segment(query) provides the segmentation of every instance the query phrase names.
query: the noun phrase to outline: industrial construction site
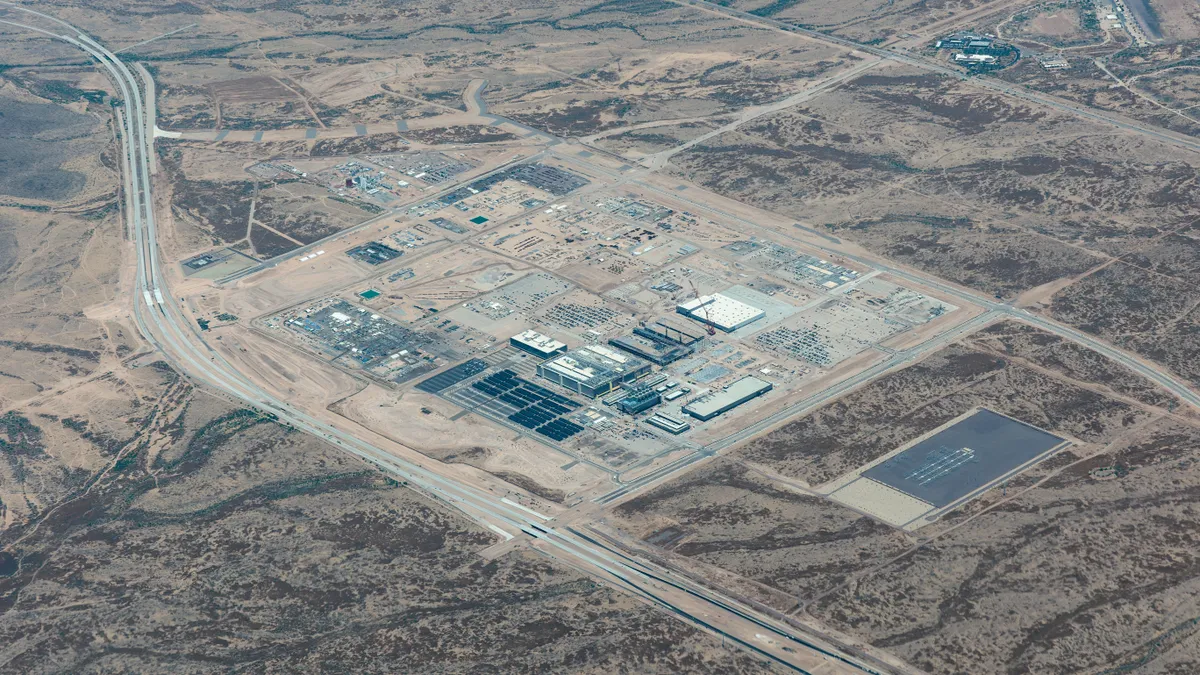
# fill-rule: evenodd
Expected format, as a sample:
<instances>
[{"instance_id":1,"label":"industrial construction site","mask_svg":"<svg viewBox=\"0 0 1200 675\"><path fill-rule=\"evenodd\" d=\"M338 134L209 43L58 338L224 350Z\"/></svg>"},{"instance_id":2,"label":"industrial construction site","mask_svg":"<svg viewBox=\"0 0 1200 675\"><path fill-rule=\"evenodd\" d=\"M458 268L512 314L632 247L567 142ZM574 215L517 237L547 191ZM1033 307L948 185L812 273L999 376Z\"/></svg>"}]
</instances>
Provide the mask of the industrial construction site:
<instances>
[{"instance_id":1,"label":"industrial construction site","mask_svg":"<svg viewBox=\"0 0 1200 675\"><path fill-rule=\"evenodd\" d=\"M228 339L286 349L316 370L358 381L361 391L330 399L319 378L291 375L289 390L318 399L378 432L399 439L417 409L458 422L467 417L522 446L528 461L548 464L519 482L539 494L573 493L573 504L605 494L613 480L627 482L769 420L853 373L883 361L909 341L931 339L980 314L937 292L796 240L772 238L770 227L757 234L662 191L623 185L624 167L567 158L551 162L518 162L430 199L415 196L409 205L344 235L325 240L251 277L240 270L186 300L199 317L207 310L241 317ZM427 168L430 155L389 154L386 166L400 166L414 180ZM383 397L402 420L367 423L364 409ZM424 451L434 454L472 442L450 431ZM291 298L276 293L264 304L264 290L288 284L299 281ZM341 175L323 182L340 197L345 191ZM369 160L355 157L337 166L363 167ZM462 153L461 166L471 166L470 153ZM420 189L436 191L441 178ZM363 172L343 180L363 182Z\"/></svg>"},{"instance_id":2,"label":"industrial construction site","mask_svg":"<svg viewBox=\"0 0 1200 675\"><path fill-rule=\"evenodd\" d=\"M15 170L0 179L0 408L0 672L425 672L941 674L1200 673L1200 573L1194 533L1200 490L1199 140L1190 77L1200 23L1175 0L773 2L766 0L611 2L345 2L20 4L0 1L0 145Z\"/></svg>"}]
</instances>

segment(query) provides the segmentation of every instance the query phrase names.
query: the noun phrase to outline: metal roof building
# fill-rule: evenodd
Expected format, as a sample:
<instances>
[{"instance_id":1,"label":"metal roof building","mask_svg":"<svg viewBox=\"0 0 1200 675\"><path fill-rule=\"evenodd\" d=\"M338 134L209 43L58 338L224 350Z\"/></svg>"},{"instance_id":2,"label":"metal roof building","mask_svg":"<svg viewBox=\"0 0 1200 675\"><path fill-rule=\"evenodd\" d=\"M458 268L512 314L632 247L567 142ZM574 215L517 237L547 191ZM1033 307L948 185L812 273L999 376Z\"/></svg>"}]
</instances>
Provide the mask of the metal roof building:
<instances>
[{"instance_id":1,"label":"metal roof building","mask_svg":"<svg viewBox=\"0 0 1200 675\"><path fill-rule=\"evenodd\" d=\"M657 413L649 418L645 421L649 424L667 431L673 434L677 435L691 428L689 423L674 418L661 413Z\"/></svg>"},{"instance_id":2,"label":"metal roof building","mask_svg":"<svg viewBox=\"0 0 1200 675\"><path fill-rule=\"evenodd\" d=\"M558 356L537 366L537 375L566 388L593 398L606 394L625 382L632 382L650 371L651 364L638 358L601 345L590 345Z\"/></svg>"},{"instance_id":3,"label":"metal roof building","mask_svg":"<svg viewBox=\"0 0 1200 675\"><path fill-rule=\"evenodd\" d=\"M543 358L548 358L556 354L563 353L568 349L566 344L532 330L528 330L510 338L510 345L516 348Z\"/></svg>"},{"instance_id":4,"label":"metal roof building","mask_svg":"<svg viewBox=\"0 0 1200 675\"><path fill-rule=\"evenodd\" d=\"M609 344L661 366L665 365L691 354L693 349L659 336L653 332L645 331L640 333L635 330L634 335L616 337L609 340Z\"/></svg>"},{"instance_id":5,"label":"metal roof building","mask_svg":"<svg viewBox=\"0 0 1200 675\"><path fill-rule=\"evenodd\" d=\"M721 391L710 393L695 400L682 408L684 412L702 421L711 419L771 390L773 386L770 382L751 376L747 376L731 384Z\"/></svg>"},{"instance_id":6,"label":"metal roof building","mask_svg":"<svg viewBox=\"0 0 1200 675\"><path fill-rule=\"evenodd\" d=\"M697 297L677 305L677 312L691 318L713 326L727 332L732 332L764 317L767 313L761 309L724 295L718 293Z\"/></svg>"}]
</instances>

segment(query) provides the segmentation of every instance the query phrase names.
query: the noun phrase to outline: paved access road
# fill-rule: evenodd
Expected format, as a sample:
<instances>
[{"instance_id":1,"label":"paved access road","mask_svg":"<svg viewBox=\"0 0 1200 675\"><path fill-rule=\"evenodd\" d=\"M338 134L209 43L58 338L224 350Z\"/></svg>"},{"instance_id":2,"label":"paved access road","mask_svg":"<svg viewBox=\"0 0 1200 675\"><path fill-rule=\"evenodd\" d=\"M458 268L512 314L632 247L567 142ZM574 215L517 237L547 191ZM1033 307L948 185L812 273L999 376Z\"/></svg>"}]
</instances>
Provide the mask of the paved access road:
<instances>
[{"instance_id":1,"label":"paved access road","mask_svg":"<svg viewBox=\"0 0 1200 675\"><path fill-rule=\"evenodd\" d=\"M75 27L49 15L0 0L0 11L20 12L38 22L53 24L53 30L4 19L0 23L36 32L71 44L95 58L116 85L124 104L116 113L122 147L125 212L138 255L133 313L139 328L148 342L188 376L370 462L436 498L441 499L487 527L510 537L514 531L529 535L541 551L570 566L633 593L694 624L705 627L792 671L810 673L879 673L889 669L847 653L818 636L808 635L763 615L727 597L666 572L655 572L649 564L634 560L570 528L557 529L548 525L549 519L504 498L393 455L276 398L243 376L202 340L170 292L158 253L152 178L153 120L149 118L142 90L151 91L113 53Z\"/></svg>"},{"instance_id":2,"label":"paved access road","mask_svg":"<svg viewBox=\"0 0 1200 675\"><path fill-rule=\"evenodd\" d=\"M703 0L670 0L681 5L689 5L715 13L801 35L813 40L845 47L927 71L969 81L976 86L1010 96L1024 99L1089 120L1108 124L1154 138L1166 144L1195 151L1200 151L1200 142L1184 135L1145 125L1120 115L1085 108L1060 98L1033 90L1024 86L982 76L971 76L953 68L916 57L901 51L877 47L854 41L843 37L805 28L782 21L760 16Z\"/></svg>"}]
</instances>

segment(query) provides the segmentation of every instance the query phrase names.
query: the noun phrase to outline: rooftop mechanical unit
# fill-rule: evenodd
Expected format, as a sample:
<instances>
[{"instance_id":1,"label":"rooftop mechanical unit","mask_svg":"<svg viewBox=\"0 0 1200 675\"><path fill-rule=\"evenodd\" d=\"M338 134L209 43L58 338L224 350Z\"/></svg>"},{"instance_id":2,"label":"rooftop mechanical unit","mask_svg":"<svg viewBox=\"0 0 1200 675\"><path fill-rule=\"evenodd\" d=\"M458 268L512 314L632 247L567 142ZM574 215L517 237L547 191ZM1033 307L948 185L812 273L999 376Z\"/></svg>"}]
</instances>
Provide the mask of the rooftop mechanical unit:
<instances>
[{"instance_id":1,"label":"rooftop mechanical unit","mask_svg":"<svg viewBox=\"0 0 1200 675\"><path fill-rule=\"evenodd\" d=\"M642 386L629 391L627 396L617 403L617 407L623 412L631 415L639 413L649 409L661 403L661 393L648 386Z\"/></svg>"},{"instance_id":2,"label":"rooftop mechanical unit","mask_svg":"<svg viewBox=\"0 0 1200 675\"><path fill-rule=\"evenodd\" d=\"M536 366L538 375L565 388L593 398L609 393L624 383L631 382L650 372L651 366L649 362L601 345L590 345L560 355Z\"/></svg>"},{"instance_id":3,"label":"rooftop mechanical unit","mask_svg":"<svg viewBox=\"0 0 1200 675\"><path fill-rule=\"evenodd\" d=\"M542 358L548 358L567 351L567 345L535 331L527 330L510 338L510 345L518 349Z\"/></svg>"}]
</instances>

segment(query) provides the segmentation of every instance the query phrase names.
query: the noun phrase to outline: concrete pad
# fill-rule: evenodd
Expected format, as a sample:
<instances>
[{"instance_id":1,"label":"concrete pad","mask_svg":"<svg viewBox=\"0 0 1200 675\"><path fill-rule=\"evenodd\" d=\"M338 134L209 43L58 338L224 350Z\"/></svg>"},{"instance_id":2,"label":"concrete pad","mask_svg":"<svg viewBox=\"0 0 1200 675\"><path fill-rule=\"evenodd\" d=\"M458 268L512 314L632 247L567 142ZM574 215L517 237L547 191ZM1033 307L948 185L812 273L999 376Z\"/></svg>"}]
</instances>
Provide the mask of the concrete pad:
<instances>
[{"instance_id":1,"label":"concrete pad","mask_svg":"<svg viewBox=\"0 0 1200 675\"><path fill-rule=\"evenodd\" d=\"M831 499L852 508L870 515L894 527L901 527L935 510L933 505L894 489L882 483L866 478L861 477L829 495Z\"/></svg>"}]
</instances>

